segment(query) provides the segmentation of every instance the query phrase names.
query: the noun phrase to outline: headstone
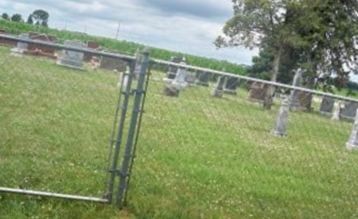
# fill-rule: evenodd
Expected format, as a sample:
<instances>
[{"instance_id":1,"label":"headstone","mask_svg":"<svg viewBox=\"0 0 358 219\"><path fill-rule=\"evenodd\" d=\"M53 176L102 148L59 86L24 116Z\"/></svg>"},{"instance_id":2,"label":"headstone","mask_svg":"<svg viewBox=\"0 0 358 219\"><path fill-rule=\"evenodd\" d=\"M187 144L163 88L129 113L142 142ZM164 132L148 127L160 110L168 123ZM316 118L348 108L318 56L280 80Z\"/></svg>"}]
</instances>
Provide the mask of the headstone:
<instances>
[{"instance_id":1,"label":"headstone","mask_svg":"<svg viewBox=\"0 0 358 219\"><path fill-rule=\"evenodd\" d=\"M332 115L335 103L335 100L334 99L330 97L324 96L322 99L320 107L320 112L321 114L329 116Z\"/></svg>"},{"instance_id":2,"label":"headstone","mask_svg":"<svg viewBox=\"0 0 358 219\"><path fill-rule=\"evenodd\" d=\"M197 73L197 81L196 83L201 86L205 86L208 87L209 85L210 77L210 73L201 71L200 71L198 72Z\"/></svg>"},{"instance_id":3,"label":"headstone","mask_svg":"<svg viewBox=\"0 0 358 219\"><path fill-rule=\"evenodd\" d=\"M356 102L345 102L343 107L340 112L340 117L349 120L354 121L354 120L356 116L356 112L358 108L358 103Z\"/></svg>"},{"instance_id":4,"label":"headstone","mask_svg":"<svg viewBox=\"0 0 358 219\"><path fill-rule=\"evenodd\" d=\"M175 74L175 78L173 79L168 78L164 79L165 83L166 83L164 91L165 95L170 96L175 96L175 97L179 96L180 91L186 88L188 85L187 80L186 82L187 76L187 70L183 68L177 68L177 73ZM180 64L185 64L185 62L181 62Z\"/></svg>"},{"instance_id":5,"label":"headstone","mask_svg":"<svg viewBox=\"0 0 358 219\"><path fill-rule=\"evenodd\" d=\"M167 78L170 79L174 80L176 75L178 71L178 67L174 66L169 66L167 74ZM183 62L185 65L185 59L183 59L179 57L171 57L170 62L177 63L179 63Z\"/></svg>"},{"instance_id":6,"label":"headstone","mask_svg":"<svg viewBox=\"0 0 358 219\"><path fill-rule=\"evenodd\" d=\"M291 92L290 101L290 110L294 110L292 111L299 110L311 110L312 106L312 104L313 94L305 91L297 90L293 89ZM296 87L300 87L302 86L303 76L302 78L303 73L303 70L301 69L297 69L295 75L292 85Z\"/></svg>"},{"instance_id":7,"label":"headstone","mask_svg":"<svg viewBox=\"0 0 358 219\"><path fill-rule=\"evenodd\" d=\"M189 85L194 85L196 81L196 78L194 73L192 72L187 71L186 79L185 80L188 84Z\"/></svg>"},{"instance_id":8,"label":"headstone","mask_svg":"<svg viewBox=\"0 0 358 219\"><path fill-rule=\"evenodd\" d=\"M224 87L226 79L226 77L224 76L219 76L219 77L215 86L212 92L212 96L221 98L222 96L223 98L224 91Z\"/></svg>"},{"instance_id":9,"label":"headstone","mask_svg":"<svg viewBox=\"0 0 358 219\"><path fill-rule=\"evenodd\" d=\"M71 68L76 69L83 69L83 65L84 53L82 52L75 51L68 49L64 49L58 59L57 64ZM64 45L66 46L78 48L86 48L86 44L83 43L79 41L65 41Z\"/></svg>"},{"instance_id":10,"label":"headstone","mask_svg":"<svg viewBox=\"0 0 358 219\"><path fill-rule=\"evenodd\" d=\"M266 94L268 89L268 85L263 84L263 83L258 82L254 82L250 85L249 92L249 100L255 102L263 103L265 99Z\"/></svg>"},{"instance_id":11,"label":"headstone","mask_svg":"<svg viewBox=\"0 0 358 219\"><path fill-rule=\"evenodd\" d=\"M298 90L293 89L291 92L290 97L290 109L293 110L300 108L300 100L299 95L300 91ZM302 85L302 73L301 69L297 69L295 73L295 75L293 81L292 86L299 87L303 86Z\"/></svg>"},{"instance_id":12,"label":"headstone","mask_svg":"<svg viewBox=\"0 0 358 219\"><path fill-rule=\"evenodd\" d=\"M358 113L358 109L356 112L356 115L352 130L350 137L347 143L346 144L347 149L350 150L357 150L358 148Z\"/></svg>"},{"instance_id":13,"label":"headstone","mask_svg":"<svg viewBox=\"0 0 358 219\"><path fill-rule=\"evenodd\" d=\"M275 129L273 130L273 134L278 137L282 137L287 135L287 129L289 110L289 102L290 102L288 98L285 98L282 102L276 121Z\"/></svg>"},{"instance_id":14,"label":"headstone","mask_svg":"<svg viewBox=\"0 0 358 219\"><path fill-rule=\"evenodd\" d=\"M239 79L235 77L226 77L226 79L224 87L224 92L228 94L231 94L236 95L237 93L237 91L236 91L239 84Z\"/></svg>"},{"instance_id":15,"label":"headstone","mask_svg":"<svg viewBox=\"0 0 358 219\"><path fill-rule=\"evenodd\" d=\"M17 46L15 48L11 49L11 53L14 55L20 55L24 53L28 50L28 45L29 47L28 43L21 42L17 42ZM30 40L30 38L29 34L25 33L24 34L20 34L19 37L21 39L26 40Z\"/></svg>"},{"instance_id":16,"label":"headstone","mask_svg":"<svg viewBox=\"0 0 358 219\"><path fill-rule=\"evenodd\" d=\"M338 101L335 103L334 104L333 108L334 106L333 113L331 119L331 120L338 121L340 120L340 113L342 109L342 105L341 101Z\"/></svg>"}]
</instances>

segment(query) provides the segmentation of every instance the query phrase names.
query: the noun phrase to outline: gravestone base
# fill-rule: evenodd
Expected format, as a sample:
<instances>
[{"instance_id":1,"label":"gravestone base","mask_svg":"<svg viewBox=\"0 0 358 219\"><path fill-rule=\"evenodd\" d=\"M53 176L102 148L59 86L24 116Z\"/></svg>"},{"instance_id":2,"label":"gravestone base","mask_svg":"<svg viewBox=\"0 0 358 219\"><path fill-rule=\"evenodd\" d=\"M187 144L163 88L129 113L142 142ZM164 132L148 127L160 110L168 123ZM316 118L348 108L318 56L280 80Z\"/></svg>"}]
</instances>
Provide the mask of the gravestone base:
<instances>
[{"instance_id":1,"label":"gravestone base","mask_svg":"<svg viewBox=\"0 0 358 219\"><path fill-rule=\"evenodd\" d=\"M209 83L201 82L202 81L197 81L196 84L200 86L209 87Z\"/></svg>"},{"instance_id":2,"label":"gravestone base","mask_svg":"<svg viewBox=\"0 0 358 219\"><path fill-rule=\"evenodd\" d=\"M237 91L236 90L232 90L226 89L224 91L225 94L233 95L237 95Z\"/></svg>"},{"instance_id":3,"label":"gravestone base","mask_svg":"<svg viewBox=\"0 0 358 219\"><path fill-rule=\"evenodd\" d=\"M179 97L180 91L180 90L175 87L168 85L164 88L164 93L166 96L175 97Z\"/></svg>"},{"instance_id":4,"label":"gravestone base","mask_svg":"<svg viewBox=\"0 0 358 219\"><path fill-rule=\"evenodd\" d=\"M58 65L66 67L73 69L80 70L84 70L83 63L79 63L72 60L62 59L60 58L57 62Z\"/></svg>"},{"instance_id":5,"label":"gravestone base","mask_svg":"<svg viewBox=\"0 0 358 219\"><path fill-rule=\"evenodd\" d=\"M222 90L214 89L212 92L212 96L214 97L221 98L223 97L224 91Z\"/></svg>"},{"instance_id":6,"label":"gravestone base","mask_svg":"<svg viewBox=\"0 0 358 219\"><path fill-rule=\"evenodd\" d=\"M346 145L346 148L350 151L354 151L352 150L358 151L358 144L351 144L349 141Z\"/></svg>"},{"instance_id":7,"label":"gravestone base","mask_svg":"<svg viewBox=\"0 0 358 219\"><path fill-rule=\"evenodd\" d=\"M10 51L12 56L20 57L24 56L22 55L25 54L26 50L17 48L12 48Z\"/></svg>"}]
</instances>

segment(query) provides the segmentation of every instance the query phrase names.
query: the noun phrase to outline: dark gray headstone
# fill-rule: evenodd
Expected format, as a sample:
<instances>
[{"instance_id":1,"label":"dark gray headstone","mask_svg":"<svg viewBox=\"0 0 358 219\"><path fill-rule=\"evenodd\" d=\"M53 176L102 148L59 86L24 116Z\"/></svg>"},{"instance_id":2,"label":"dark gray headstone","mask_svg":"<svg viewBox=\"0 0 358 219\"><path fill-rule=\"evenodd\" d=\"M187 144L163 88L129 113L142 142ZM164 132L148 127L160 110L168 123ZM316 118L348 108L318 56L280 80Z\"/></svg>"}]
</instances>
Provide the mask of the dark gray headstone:
<instances>
[{"instance_id":1,"label":"dark gray headstone","mask_svg":"<svg viewBox=\"0 0 358 219\"><path fill-rule=\"evenodd\" d=\"M175 79L178 69L178 67L174 66L169 66L167 74L167 78L170 79ZM178 63L182 62L183 59L179 57L171 57L170 62Z\"/></svg>"},{"instance_id":2,"label":"dark gray headstone","mask_svg":"<svg viewBox=\"0 0 358 219\"><path fill-rule=\"evenodd\" d=\"M262 83L257 82L253 82L250 86L249 95L249 100L255 102L263 103L265 99L266 94L268 89L268 85L266 85Z\"/></svg>"},{"instance_id":3,"label":"dark gray headstone","mask_svg":"<svg viewBox=\"0 0 358 219\"><path fill-rule=\"evenodd\" d=\"M320 107L320 112L321 114L329 116L332 115L334 107L335 101L333 98L324 96L322 99L322 101Z\"/></svg>"},{"instance_id":4,"label":"dark gray headstone","mask_svg":"<svg viewBox=\"0 0 358 219\"><path fill-rule=\"evenodd\" d=\"M197 74L197 84L199 85L208 87L209 85L210 77L210 73L206 72L199 71Z\"/></svg>"},{"instance_id":5,"label":"dark gray headstone","mask_svg":"<svg viewBox=\"0 0 358 219\"><path fill-rule=\"evenodd\" d=\"M219 76L218 80L212 92L212 96L221 98L223 96L224 92L224 87L226 79L226 77L224 76Z\"/></svg>"},{"instance_id":6,"label":"dark gray headstone","mask_svg":"<svg viewBox=\"0 0 358 219\"><path fill-rule=\"evenodd\" d=\"M228 94L231 94L236 95L237 93L237 91L236 91L239 84L239 79L235 77L227 77L226 80L224 87L224 92Z\"/></svg>"},{"instance_id":7,"label":"dark gray headstone","mask_svg":"<svg viewBox=\"0 0 358 219\"><path fill-rule=\"evenodd\" d=\"M63 50L61 56L60 54L58 61L56 62L60 65L76 69L83 69L83 67L84 53L82 52L74 51L69 49L64 49L66 50ZM73 41L67 40L69 41L65 41L64 45L66 46L78 48L86 48L86 44L82 42L78 41Z\"/></svg>"},{"instance_id":8,"label":"dark gray headstone","mask_svg":"<svg viewBox=\"0 0 358 219\"><path fill-rule=\"evenodd\" d=\"M345 102L344 106L341 110L340 113L340 117L346 119L350 120L354 120L355 118L358 107L358 103L354 102Z\"/></svg>"},{"instance_id":9,"label":"dark gray headstone","mask_svg":"<svg viewBox=\"0 0 358 219\"><path fill-rule=\"evenodd\" d=\"M300 92L301 91L293 89L291 92L290 99L290 109L293 110L299 109L301 107L300 100L300 96L299 98ZM302 73L301 69L297 69L299 70L296 70L292 85L296 87L301 87L302 85L302 77L303 71Z\"/></svg>"}]
</instances>

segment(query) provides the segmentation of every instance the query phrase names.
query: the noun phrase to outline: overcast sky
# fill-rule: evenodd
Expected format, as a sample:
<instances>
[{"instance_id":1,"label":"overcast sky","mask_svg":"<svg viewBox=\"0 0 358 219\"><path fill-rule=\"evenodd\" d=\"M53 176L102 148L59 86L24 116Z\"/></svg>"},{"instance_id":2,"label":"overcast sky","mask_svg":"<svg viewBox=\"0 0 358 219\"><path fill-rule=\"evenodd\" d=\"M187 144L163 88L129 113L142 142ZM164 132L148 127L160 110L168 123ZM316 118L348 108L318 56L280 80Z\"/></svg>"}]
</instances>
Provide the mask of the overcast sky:
<instances>
[{"instance_id":1,"label":"overcast sky","mask_svg":"<svg viewBox=\"0 0 358 219\"><path fill-rule=\"evenodd\" d=\"M211 57L230 61L243 64L251 64L251 58L258 52L242 48L228 49L223 49L217 50L213 44L213 42L220 33L222 27L226 20L232 16L232 5L231 0L0 0L0 13L6 12L10 14L19 13L26 19L31 12L39 8L47 10L50 14L50 26L58 28L86 32L90 34L99 35L114 38L116 34L119 21L120 23L120 30L119 39L139 42L148 45L203 56Z\"/></svg>"}]
</instances>

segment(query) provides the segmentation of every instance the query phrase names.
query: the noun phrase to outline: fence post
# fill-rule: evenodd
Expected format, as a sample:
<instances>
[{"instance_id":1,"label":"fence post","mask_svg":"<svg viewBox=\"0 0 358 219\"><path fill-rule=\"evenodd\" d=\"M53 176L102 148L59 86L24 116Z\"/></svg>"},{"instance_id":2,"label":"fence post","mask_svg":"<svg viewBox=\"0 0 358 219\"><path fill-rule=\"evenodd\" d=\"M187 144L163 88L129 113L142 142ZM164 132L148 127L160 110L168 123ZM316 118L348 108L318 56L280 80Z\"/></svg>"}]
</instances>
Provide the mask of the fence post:
<instances>
[{"instance_id":1,"label":"fence post","mask_svg":"<svg viewBox=\"0 0 358 219\"><path fill-rule=\"evenodd\" d=\"M134 150L134 145L136 137L139 133L136 133L137 128L142 106L141 107L142 100L144 96L145 90L145 83L148 70L149 62L149 53L146 48L139 56L137 60L140 64L141 68L138 77L137 87L134 91L135 96L134 100L132 113L131 116L131 120L129 125L127 141L125 146L125 150L123 159L119 174L119 186L116 201L118 206L121 208L123 207L123 202L125 198L126 191L128 184L128 177L130 172L131 164L132 159Z\"/></svg>"},{"instance_id":2,"label":"fence post","mask_svg":"<svg viewBox=\"0 0 358 219\"><path fill-rule=\"evenodd\" d=\"M358 149L358 108L357 111L355 119L352 130L350 137L347 143L346 144L347 149L349 150Z\"/></svg>"},{"instance_id":3,"label":"fence post","mask_svg":"<svg viewBox=\"0 0 358 219\"><path fill-rule=\"evenodd\" d=\"M121 82L120 91L120 95L116 111L115 119L115 123L117 122L118 111L121 110L121 113L115 140L113 139L115 130L116 123L113 127L113 131L110 144L111 145L110 149L109 162L111 162L109 168L109 173L110 173L108 181L107 192L106 196L110 203L113 199L114 187L115 180L119 172L118 168L118 164L120 149L122 142L126 116L128 110L128 106L130 97L130 92L133 79L134 75L134 69L135 63L132 62L130 65L130 72L126 71L123 75ZM124 96L123 102L121 105L121 98L123 94ZM114 143L114 151L112 156L112 149Z\"/></svg>"},{"instance_id":4,"label":"fence post","mask_svg":"<svg viewBox=\"0 0 358 219\"><path fill-rule=\"evenodd\" d=\"M287 135L287 127L289 111L289 98L285 98L282 102L281 106L279 110L279 113L277 117L275 128L273 131L273 133L275 136L282 137Z\"/></svg>"}]
</instances>

